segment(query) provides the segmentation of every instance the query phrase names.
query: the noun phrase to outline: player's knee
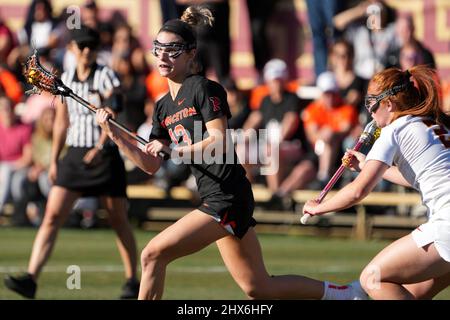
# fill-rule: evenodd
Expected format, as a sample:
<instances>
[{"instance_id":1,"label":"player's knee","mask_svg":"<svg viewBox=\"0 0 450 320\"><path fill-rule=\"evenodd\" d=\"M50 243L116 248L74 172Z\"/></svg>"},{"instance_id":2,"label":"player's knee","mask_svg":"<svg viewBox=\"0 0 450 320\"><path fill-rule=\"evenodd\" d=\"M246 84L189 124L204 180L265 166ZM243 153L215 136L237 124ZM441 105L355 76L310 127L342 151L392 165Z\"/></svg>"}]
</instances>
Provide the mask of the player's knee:
<instances>
[{"instance_id":1,"label":"player's knee","mask_svg":"<svg viewBox=\"0 0 450 320\"><path fill-rule=\"evenodd\" d=\"M152 267L155 266L158 262L160 263L164 262L164 250L162 250L158 245L150 243L142 250L141 255L141 264L143 269L147 269Z\"/></svg>"},{"instance_id":2,"label":"player's knee","mask_svg":"<svg viewBox=\"0 0 450 320\"><path fill-rule=\"evenodd\" d=\"M371 291L379 287L381 279L380 278L375 276L373 271L374 269L372 265L367 265L361 273L360 276L360 283L363 289L367 294L371 295Z\"/></svg>"}]
</instances>

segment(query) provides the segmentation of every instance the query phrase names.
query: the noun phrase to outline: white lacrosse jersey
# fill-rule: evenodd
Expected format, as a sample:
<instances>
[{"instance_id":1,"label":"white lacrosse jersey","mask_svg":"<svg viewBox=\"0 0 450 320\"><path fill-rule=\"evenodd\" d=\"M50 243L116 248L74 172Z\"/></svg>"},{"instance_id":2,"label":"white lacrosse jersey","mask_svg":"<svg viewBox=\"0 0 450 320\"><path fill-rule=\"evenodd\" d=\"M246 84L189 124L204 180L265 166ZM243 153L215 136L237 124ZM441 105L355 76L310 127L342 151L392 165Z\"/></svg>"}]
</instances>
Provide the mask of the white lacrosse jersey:
<instances>
[{"instance_id":1,"label":"white lacrosse jersey","mask_svg":"<svg viewBox=\"0 0 450 320\"><path fill-rule=\"evenodd\" d=\"M430 119L423 117L403 116L382 129L380 136L374 144L365 160L378 160L390 166L395 165L399 170L407 181L421 194L423 203L428 209L428 214L430 218L436 212L445 206L450 204L450 132L448 128L438 125ZM450 219L450 213L449 211L447 219Z\"/></svg>"}]
</instances>

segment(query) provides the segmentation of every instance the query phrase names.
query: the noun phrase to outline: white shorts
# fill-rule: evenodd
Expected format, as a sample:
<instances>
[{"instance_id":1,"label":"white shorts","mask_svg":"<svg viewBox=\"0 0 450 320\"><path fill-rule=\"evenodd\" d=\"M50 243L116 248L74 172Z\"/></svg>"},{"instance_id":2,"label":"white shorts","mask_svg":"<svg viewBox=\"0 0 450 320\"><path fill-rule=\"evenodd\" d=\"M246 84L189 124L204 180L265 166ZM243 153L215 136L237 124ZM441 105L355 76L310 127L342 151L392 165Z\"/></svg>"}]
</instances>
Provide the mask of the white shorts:
<instances>
[{"instance_id":1,"label":"white shorts","mask_svg":"<svg viewBox=\"0 0 450 320\"><path fill-rule=\"evenodd\" d=\"M439 254L445 261L450 262L450 221L446 219L432 219L426 223L421 225L412 232L412 236L418 247L422 247L433 242ZM447 215L450 215L450 212L447 212ZM449 210L449 207L446 208Z\"/></svg>"}]
</instances>

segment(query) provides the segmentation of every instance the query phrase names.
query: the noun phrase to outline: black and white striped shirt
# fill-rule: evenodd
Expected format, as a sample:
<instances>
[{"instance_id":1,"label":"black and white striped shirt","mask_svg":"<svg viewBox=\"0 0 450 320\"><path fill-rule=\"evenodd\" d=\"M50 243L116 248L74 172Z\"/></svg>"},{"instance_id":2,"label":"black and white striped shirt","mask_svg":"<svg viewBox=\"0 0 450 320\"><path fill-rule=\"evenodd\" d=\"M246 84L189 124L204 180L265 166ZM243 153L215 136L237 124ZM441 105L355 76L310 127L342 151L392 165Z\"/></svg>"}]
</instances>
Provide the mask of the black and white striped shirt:
<instances>
[{"instance_id":1,"label":"black and white striped shirt","mask_svg":"<svg viewBox=\"0 0 450 320\"><path fill-rule=\"evenodd\" d=\"M61 77L63 83L73 90L73 92L89 102L96 107L101 107L105 100L109 98L120 85L120 82L112 70L106 66L95 64L92 68L91 72L87 80L83 81L79 80L76 73L76 69L74 68L63 73ZM95 114L85 107L78 103L73 99L67 97L66 101L68 109L70 124L67 134L66 145L74 147L86 147L90 148L95 146L100 137L101 129L95 121Z\"/></svg>"}]
</instances>

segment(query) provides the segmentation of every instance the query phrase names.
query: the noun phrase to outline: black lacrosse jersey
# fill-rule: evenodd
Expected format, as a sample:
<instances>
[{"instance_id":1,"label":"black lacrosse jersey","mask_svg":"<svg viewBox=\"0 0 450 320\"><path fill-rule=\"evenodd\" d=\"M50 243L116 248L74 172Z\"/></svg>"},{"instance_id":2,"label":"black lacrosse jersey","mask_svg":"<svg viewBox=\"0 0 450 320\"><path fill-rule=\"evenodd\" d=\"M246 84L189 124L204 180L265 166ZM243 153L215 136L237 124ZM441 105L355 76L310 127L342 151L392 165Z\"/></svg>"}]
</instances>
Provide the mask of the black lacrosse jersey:
<instances>
[{"instance_id":1,"label":"black lacrosse jersey","mask_svg":"<svg viewBox=\"0 0 450 320\"><path fill-rule=\"evenodd\" d=\"M153 125L150 139L162 139L170 141L176 144L180 143L193 144L201 141L207 133L205 124L210 121L224 116L231 118L225 90L219 84L198 75L190 75L184 81L174 101L169 92L157 102L153 118ZM238 162L234 147L231 151L232 164L225 161L230 159L230 153L227 158L224 152L222 160L209 164L204 161L203 157L201 162L194 159L189 163L192 173L195 177L200 195L202 199L209 197L219 200L228 200L235 199L239 194L239 185L243 185L243 180L246 179L244 169Z\"/></svg>"}]
</instances>

